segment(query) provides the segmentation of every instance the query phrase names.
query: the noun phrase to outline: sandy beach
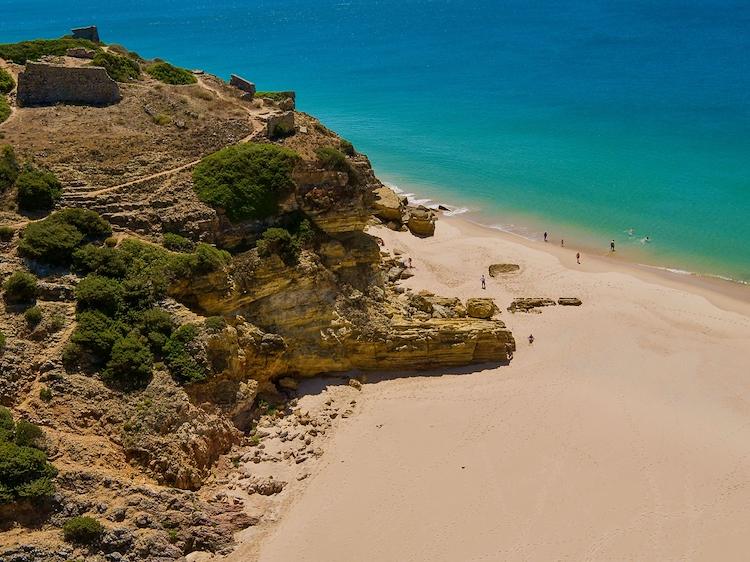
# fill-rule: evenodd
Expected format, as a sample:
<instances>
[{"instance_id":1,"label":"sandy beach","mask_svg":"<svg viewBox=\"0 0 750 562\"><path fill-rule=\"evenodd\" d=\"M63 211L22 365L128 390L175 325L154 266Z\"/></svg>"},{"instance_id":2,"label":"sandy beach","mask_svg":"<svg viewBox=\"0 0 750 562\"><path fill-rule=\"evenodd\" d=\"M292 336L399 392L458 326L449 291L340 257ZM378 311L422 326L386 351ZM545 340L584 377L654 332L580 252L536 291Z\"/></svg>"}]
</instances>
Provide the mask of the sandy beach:
<instances>
[{"instance_id":1,"label":"sandy beach","mask_svg":"<svg viewBox=\"0 0 750 562\"><path fill-rule=\"evenodd\" d=\"M434 238L421 239L380 228L373 231L386 245L413 259L415 276L403 285L456 297L492 296L503 309L502 318L513 331L519 347L510 366L388 377L371 376L362 390L358 412L332 436L318 467L300 490L290 498L278 524L259 545L262 562L301 561L636 560L745 560L750 541L746 530L750 519L750 288L724 286L657 273L604 256L582 255L582 265L576 265L575 251L523 240L455 218L442 218ZM583 307L547 307L539 314L511 314L504 310L514 296L581 297ZM485 292L478 281L491 263L519 263L521 272L488 279ZM230 559L243 560L258 547L241 546ZM532 332L536 341L530 346L525 338Z\"/></svg>"}]
</instances>

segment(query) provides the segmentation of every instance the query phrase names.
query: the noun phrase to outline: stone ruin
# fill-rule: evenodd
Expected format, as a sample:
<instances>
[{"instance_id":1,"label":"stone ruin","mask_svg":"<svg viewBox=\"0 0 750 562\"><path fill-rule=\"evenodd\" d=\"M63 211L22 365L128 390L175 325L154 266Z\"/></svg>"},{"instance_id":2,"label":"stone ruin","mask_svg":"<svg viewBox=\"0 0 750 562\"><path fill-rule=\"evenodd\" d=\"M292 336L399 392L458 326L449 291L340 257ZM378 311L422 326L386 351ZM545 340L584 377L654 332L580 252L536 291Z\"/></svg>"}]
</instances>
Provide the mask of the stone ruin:
<instances>
[{"instance_id":1,"label":"stone ruin","mask_svg":"<svg viewBox=\"0 0 750 562\"><path fill-rule=\"evenodd\" d=\"M285 136L294 132L295 126L294 114L291 110L283 113L268 116L266 119L266 135L272 139L281 136Z\"/></svg>"},{"instance_id":2,"label":"stone ruin","mask_svg":"<svg viewBox=\"0 0 750 562\"><path fill-rule=\"evenodd\" d=\"M104 68L92 66L76 67L69 67L47 63L28 62L23 72L19 73L17 84L17 102L19 106L50 105L60 103L68 103L101 106L118 102L121 98L120 90L116 82L111 79Z\"/></svg>"},{"instance_id":3,"label":"stone ruin","mask_svg":"<svg viewBox=\"0 0 750 562\"><path fill-rule=\"evenodd\" d=\"M88 27L83 27L72 29L72 34L74 38L78 39L82 39L91 41L95 43L99 43L100 41L98 30L96 26L86 26Z\"/></svg>"},{"instance_id":4,"label":"stone ruin","mask_svg":"<svg viewBox=\"0 0 750 562\"><path fill-rule=\"evenodd\" d=\"M256 93L256 88L255 84L235 74L231 74L230 81L230 85L250 94L251 98Z\"/></svg>"}]
</instances>

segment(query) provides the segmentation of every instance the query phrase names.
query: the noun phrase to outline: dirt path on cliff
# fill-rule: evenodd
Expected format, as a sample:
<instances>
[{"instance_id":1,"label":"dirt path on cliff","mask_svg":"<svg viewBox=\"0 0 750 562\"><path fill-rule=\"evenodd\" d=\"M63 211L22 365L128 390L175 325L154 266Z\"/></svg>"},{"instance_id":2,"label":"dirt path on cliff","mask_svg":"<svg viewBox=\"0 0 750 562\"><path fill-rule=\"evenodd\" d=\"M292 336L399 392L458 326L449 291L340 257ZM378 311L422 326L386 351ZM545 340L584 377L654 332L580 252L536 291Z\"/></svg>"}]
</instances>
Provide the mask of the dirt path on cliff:
<instances>
[{"instance_id":1,"label":"dirt path on cliff","mask_svg":"<svg viewBox=\"0 0 750 562\"><path fill-rule=\"evenodd\" d=\"M724 311L687 285L677 289L587 258L585 267L575 265L575 253L554 255L459 221L441 221L434 238L421 239L379 228L387 249L397 248L414 261L414 277L403 284L448 296L495 298L519 344L510 367L477 369L473 372L383 379L363 387L358 413L335 433L318 469L276 529L259 547L261 562L411 561L415 562L520 560L745 560L750 519L750 414L747 351L750 347L750 317L740 305ZM583 307L549 307L539 314L509 314L505 309L513 297L582 297ZM491 263L519 263L521 272L487 280L487 291L480 288L479 278ZM231 560L244 560L258 546L241 545ZM536 339L532 346L524 339L532 332Z\"/></svg>"}]
</instances>

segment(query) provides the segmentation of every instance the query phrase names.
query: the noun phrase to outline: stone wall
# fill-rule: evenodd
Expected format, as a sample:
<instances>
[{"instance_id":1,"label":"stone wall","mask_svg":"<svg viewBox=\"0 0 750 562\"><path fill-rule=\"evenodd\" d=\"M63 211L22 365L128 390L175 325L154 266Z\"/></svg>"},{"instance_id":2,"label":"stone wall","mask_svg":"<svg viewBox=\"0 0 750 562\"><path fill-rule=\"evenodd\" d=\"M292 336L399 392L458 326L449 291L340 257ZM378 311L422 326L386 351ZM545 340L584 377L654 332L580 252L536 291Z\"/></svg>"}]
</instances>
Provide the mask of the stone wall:
<instances>
[{"instance_id":1,"label":"stone wall","mask_svg":"<svg viewBox=\"0 0 750 562\"><path fill-rule=\"evenodd\" d=\"M72 29L72 33L73 37L79 39L83 39L91 41L95 43L99 43L100 41L98 30L96 26L88 26L84 27Z\"/></svg>"},{"instance_id":2,"label":"stone wall","mask_svg":"<svg viewBox=\"0 0 750 562\"><path fill-rule=\"evenodd\" d=\"M230 78L230 85L235 87L252 95L254 95L256 91L256 87L255 84L237 75L232 74Z\"/></svg>"},{"instance_id":3,"label":"stone wall","mask_svg":"<svg viewBox=\"0 0 750 562\"><path fill-rule=\"evenodd\" d=\"M59 103L70 103L90 105L107 105L118 102L121 98L119 88L116 82L110 78L105 69L100 67L67 67L60 65L29 62L23 72L19 73L17 91L17 102L19 106L48 105Z\"/></svg>"}]
</instances>

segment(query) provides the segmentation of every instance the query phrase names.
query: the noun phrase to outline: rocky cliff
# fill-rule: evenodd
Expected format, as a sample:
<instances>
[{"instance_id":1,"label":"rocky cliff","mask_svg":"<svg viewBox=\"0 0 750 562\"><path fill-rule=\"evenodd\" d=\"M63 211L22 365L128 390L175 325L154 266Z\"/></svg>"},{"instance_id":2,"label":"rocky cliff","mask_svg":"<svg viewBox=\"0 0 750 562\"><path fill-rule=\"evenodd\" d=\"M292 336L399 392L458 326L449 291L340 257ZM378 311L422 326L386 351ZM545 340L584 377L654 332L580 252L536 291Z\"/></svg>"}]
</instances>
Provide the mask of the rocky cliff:
<instances>
[{"instance_id":1,"label":"rocky cliff","mask_svg":"<svg viewBox=\"0 0 750 562\"><path fill-rule=\"evenodd\" d=\"M84 106L22 107L1 127L3 142L12 146L19 160L31 161L56 175L63 187L56 209L78 208L96 211L114 231L105 246L95 240L90 256L108 256L107 271L89 261L50 265L22 250L36 224L46 221L44 213L21 213L14 202L16 186L3 190L1 279L22 270L38 277L35 299L44 319L34 324L23 316L29 305L14 304L7 289L0 310L0 328L6 340L0 353L0 403L44 429L44 449L59 472L55 493L29 529L5 513L7 532L1 540L17 559L63 560L85 551L56 547L50 533L71 517L85 515L104 519L108 534L85 555L102 560L114 551L138 560L175 559L196 549L218 551L230 544L232 531L254 523L238 509L219 505L197 493L222 455L248 438L263 404L284 402L294 379L328 373L419 370L510 360L516 343L489 303L468 303L405 291L397 282L410 273L397 257L384 255L367 227L380 219L423 237L433 234L436 218L432 210L411 208L398 197L383 203L388 194L365 157L311 116L290 109L289 97L268 95L259 99L212 76L199 73L193 85L165 85L143 73L137 82L120 84L121 101L95 110ZM271 144L295 154L289 184L279 192L272 214L238 218L236 209L210 203L198 195L194 171L206 156L239 143ZM82 337L83 285L110 275L109 285L123 290L115 344L150 345L153 359L141 385L127 389L111 383L118 363L99 364L90 355L72 363L63 352ZM138 326L143 312L126 308L137 281L159 269L166 285L149 309L164 312L171 325L190 332L190 339L155 343L160 335ZM110 272L120 259L131 272ZM168 239L185 247L165 249Z\"/></svg>"}]
</instances>

